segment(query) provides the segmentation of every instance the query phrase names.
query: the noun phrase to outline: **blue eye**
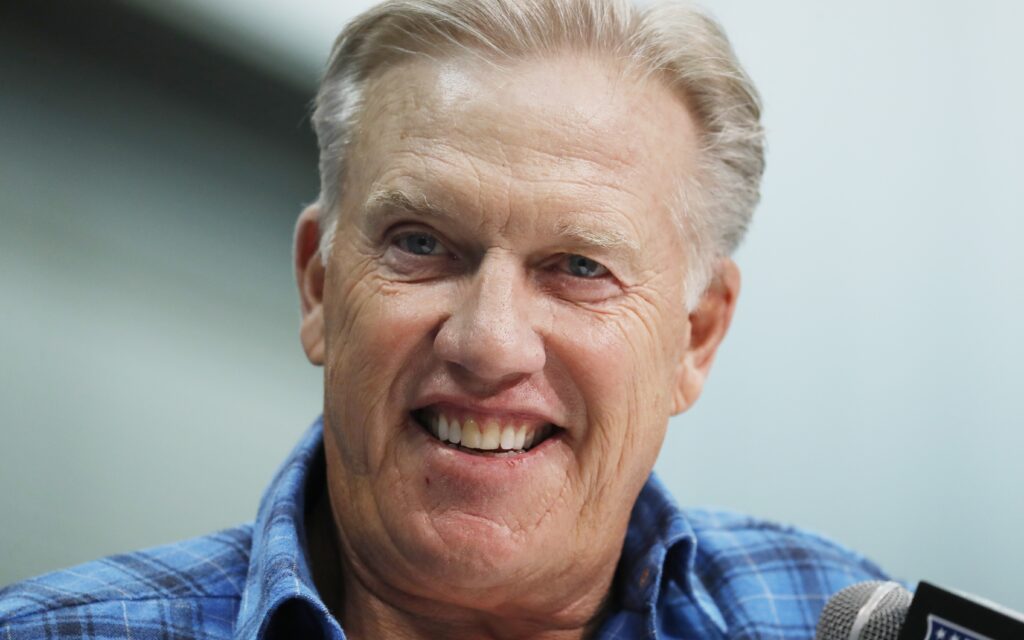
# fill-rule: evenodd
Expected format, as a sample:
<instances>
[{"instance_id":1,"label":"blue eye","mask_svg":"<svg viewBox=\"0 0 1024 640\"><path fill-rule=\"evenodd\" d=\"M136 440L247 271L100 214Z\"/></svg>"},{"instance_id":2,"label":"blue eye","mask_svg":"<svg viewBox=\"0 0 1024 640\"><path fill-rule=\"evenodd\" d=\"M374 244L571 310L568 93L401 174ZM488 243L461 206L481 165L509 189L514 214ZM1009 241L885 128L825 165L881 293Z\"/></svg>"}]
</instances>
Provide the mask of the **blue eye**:
<instances>
[{"instance_id":1,"label":"blue eye","mask_svg":"<svg viewBox=\"0 0 1024 640\"><path fill-rule=\"evenodd\" d=\"M428 233L420 232L410 232L402 235L396 238L395 243L399 248L411 254L427 256L430 255L440 255L445 253L444 247L438 242L437 238Z\"/></svg>"},{"instance_id":2,"label":"blue eye","mask_svg":"<svg viewBox=\"0 0 1024 640\"><path fill-rule=\"evenodd\" d=\"M595 261L580 255L573 254L567 256L568 263L567 268L568 272L575 277L586 278L596 278L606 275L608 272L607 268Z\"/></svg>"}]
</instances>

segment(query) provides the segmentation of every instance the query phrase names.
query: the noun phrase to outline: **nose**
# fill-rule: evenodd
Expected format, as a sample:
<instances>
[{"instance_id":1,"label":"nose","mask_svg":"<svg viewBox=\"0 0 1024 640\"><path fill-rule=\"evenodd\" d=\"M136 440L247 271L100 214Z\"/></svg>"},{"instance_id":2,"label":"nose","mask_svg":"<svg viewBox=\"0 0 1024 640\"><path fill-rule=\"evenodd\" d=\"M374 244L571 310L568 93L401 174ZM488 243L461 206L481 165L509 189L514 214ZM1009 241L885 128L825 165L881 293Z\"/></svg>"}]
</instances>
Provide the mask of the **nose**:
<instances>
[{"instance_id":1,"label":"nose","mask_svg":"<svg viewBox=\"0 0 1024 640\"><path fill-rule=\"evenodd\" d=\"M492 384L504 383L542 370L545 364L545 352L543 340L531 322L533 299L520 265L511 256L486 254L471 281L454 302L451 314L445 319L434 340L434 352L444 361L455 364L480 382Z\"/></svg>"}]
</instances>

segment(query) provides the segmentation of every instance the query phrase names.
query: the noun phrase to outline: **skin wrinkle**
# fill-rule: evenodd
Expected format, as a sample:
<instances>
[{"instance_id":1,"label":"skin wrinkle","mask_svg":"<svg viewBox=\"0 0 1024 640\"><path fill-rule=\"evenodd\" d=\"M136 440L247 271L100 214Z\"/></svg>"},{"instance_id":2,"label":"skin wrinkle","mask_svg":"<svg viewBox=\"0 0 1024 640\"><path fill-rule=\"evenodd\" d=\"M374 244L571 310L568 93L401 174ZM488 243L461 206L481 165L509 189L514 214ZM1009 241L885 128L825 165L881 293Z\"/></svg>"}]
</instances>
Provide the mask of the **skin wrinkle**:
<instances>
[{"instance_id":1,"label":"skin wrinkle","mask_svg":"<svg viewBox=\"0 0 1024 640\"><path fill-rule=\"evenodd\" d=\"M606 601L631 510L661 445L677 389L699 374L688 366L679 243L664 204L679 178L677 169L692 166L696 139L680 145L696 128L672 93L651 84L634 85L592 60L552 59L511 65L499 76L466 63L444 71L459 75L466 94L447 105L439 95L438 68L421 62L395 66L371 84L364 118L352 148L334 247L327 262L296 260L322 272L322 291L305 290L303 306L323 311L305 316L302 336L308 353L317 354L312 336L322 335L325 372L324 424L330 501L344 564L341 619L351 637L425 637L580 638L592 627ZM412 405L429 390L441 390L471 401L534 402L557 415L566 431L528 456L495 459L486 475L459 461L409 421ZM393 239L407 229L432 234L445 251L438 255L414 255ZM563 254L578 252L611 269L590 281L569 272ZM439 210L421 216L395 212L394 192ZM303 246L303 221L320 218L313 210L301 216L296 246Z\"/></svg>"},{"instance_id":2,"label":"skin wrinkle","mask_svg":"<svg viewBox=\"0 0 1024 640\"><path fill-rule=\"evenodd\" d=\"M582 147L574 147L575 141L571 140L565 140L564 152L562 147L550 150L511 144L505 147L521 148L530 155L535 157L537 161L551 161L557 164L562 163L577 162L602 171L607 170L617 171L629 166L626 160L610 161L606 155L596 155L600 152L592 150L590 154L574 151L583 151ZM420 141L433 144L434 138L429 134L423 134L409 133L404 135L402 139L408 141ZM452 145L443 145L439 150L446 149L450 151L459 152L458 148ZM445 123L438 122L424 128L428 129L447 126ZM509 162L507 153L504 166L508 166Z\"/></svg>"},{"instance_id":3,"label":"skin wrinkle","mask_svg":"<svg viewBox=\"0 0 1024 640\"><path fill-rule=\"evenodd\" d=\"M582 145L577 138L565 138L560 140L549 149L508 142L502 143L501 148L521 148L527 154L535 157L536 161L552 161L556 163L567 163L575 161L602 171L620 171L625 168L632 168L630 160L634 153L622 158L608 155L603 147L590 149ZM429 145L436 144L435 139L431 134L405 133L402 140L413 141L420 141ZM450 121L442 120L440 121L429 121L423 125L427 131L435 130L440 127L447 127L451 125ZM373 143L372 138L363 145L358 135L354 155ZM446 150L462 153L459 149L443 144L439 150ZM505 161L507 167L510 160L506 152ZM436 158L442 162L448 162L442 158ZM367 110L373 107L369 104ZM380 90L387 90L385 86Z\"/></svg>"},{"instance_id":4,"label":"skin wrinkle","mask_svg":"<svg viewBox=\"0 0 1024 640\"><path fill-rule=\"evenodd\" d=\"M391 532L382 526L386 534L389 545L395 552L402 556L408 566L413 567L416 565L415 559L405 556L402 546L391 536ZM373 591L373 585L362 581L360 576L365 574L365 569L362 571L354 571L347 575L355 576L361 583L363 587L369 591ZM394 465L388 470L393 471L401 476L402 472L401 466ZM344 529L337 525L337 527L344 545ZM355 554L350 551L345 557L354 558L358 562L358 554ZM406 486L400 477L398 486ZM382 594L376 592L377 597L383 600ZM380 513L378 512L378 518L383 521Z\"/></svg>"},{"instance_id":5,"label":"skin wrinkle","mask_svg":"<svg viewBox=\"0 0 1024 640\"><path fill-rule=\"evenodd\" d=\"M572 219L583 214L566 214L569 219L556 225L557 235L565 235L570 242L575 238L577 242L607 248L620 248L624 246L635 252L639 251L637 244L629 238L629 235L617 230L613 224L606 227L592 222L590 227L579 223ZM444 220L457 218L456 214L450 214L439 205L431 203L429 198L418 190L411 191L395 189L384 188L374 191L368 199L364 209L372 213L389 206L399 210L408 209L416 209L418 213L434 216ZM626 219L621 213L616 212L612 215Z\"/></svg>"},{"instance_id":6,"label":"skin wrinkle","mask_svg":"<svg viewBox=\"0 0 1024 640\"><path fill-rule=\"evenodd\" d=\"M340 540L342 548L346 551L342 556L348 560L342 564L354 563L347 566L348 571L345 572L346 577L350 579L354 576L354 579L358 581L362 588L376 596L376 602L370 601L370 607L376 607L378 602L384 602L386 598L386 594L377 591L375 583L364 581L361 576L367 575L366 569L359 566L360 561L358 554L353 553L351 549L351 544L345 536L344 530L338 524L338 518L332 507L332 513L334 513L336 528L339 532L338 539ZM389 539L388 541L397 553L401 553L400 547L396 545L394 539ZM346 619L346 617L340 617L340 619Z\"/></svg>"},{"instance_id":7,"label":"skin wrinkle","mask_svg":"<svg viewBox=\"0 0 1024 640\"><path fill-rule=\"evenodd\" d=\"M541 525L544 518L554 510L549 506L541 515L537 522L534 524L534 528ZM568 479L562 486L562 487L552 502L558 502L563 496L568 485ZM514 529L520 532L519 534L523 540L527 540L526 534L529 530L523 531L521 527L515 527ZM475 516L489 523L491 521L485 516Z\"/></svg>"},{"instance_id":8,"label":"skin wrinkle","mask_svg":"<svg viewBox=\"0 0 1024 640\"><path fill-rule=\"evenodd\" d=\"M637 209L649 206L642 196L622 190L620 186L610 182L600 182L594 177L579 177L575 179L568 179L564 177L544 178L529 176L517 178L516 182L526 185L533 184L556 184L561 187L572 186L579 186L579 194L592 194L595 189L600 189L610 190L635 200ZM400 181L403 177L416 175L415 171L405 171L399 168L391 170L395 177L386 173L376 180L372 191L374 195L388 190L387 185ZM445 157L408 151L401 153L402 157L409 157L422 164L433 162L440 166L451 166L460 170L461 166ZM457 204L449 203L438 209L459 208ZM422 193L418 196L428 200L436 199L436 195L432 194L428 197ZM626 220L632 221L626 212L615 210ZM589 199L600 200L595 196L591 195ZM422 169L420 173L428 173ZM479 200L479 192L475 198Z\"/></svg>"},{"instance_id":9,"label":"skin wrinkle","mask_svg":"<svg viewBox=\"0 0 1024 640\"><path fill-rule=\"evenodd\" d=\"M510 169L512 166L507 151L507 147L505 143L498 143L497 148L501 158L500 166L507 178L505 185L504 201L507 205L504 219L498 226L498 236L503 237L507 236L509 232L509 227L513 214L513 192L512 187L513 177L513 173ZM484 188L481 180L479 197L481 206L484 200L483 194Z\"/></svg>"}]
</instances>

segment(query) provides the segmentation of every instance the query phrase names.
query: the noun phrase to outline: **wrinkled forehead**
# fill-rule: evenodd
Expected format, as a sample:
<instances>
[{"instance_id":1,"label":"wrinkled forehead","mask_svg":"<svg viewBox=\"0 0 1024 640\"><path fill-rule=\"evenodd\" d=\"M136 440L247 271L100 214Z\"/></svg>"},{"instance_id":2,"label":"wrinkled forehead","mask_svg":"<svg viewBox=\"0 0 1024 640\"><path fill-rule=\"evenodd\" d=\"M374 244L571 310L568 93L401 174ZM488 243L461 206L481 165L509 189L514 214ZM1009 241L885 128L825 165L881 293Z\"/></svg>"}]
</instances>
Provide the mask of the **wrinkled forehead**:
<instances>
[{"instance_id":1,"label":"wrinkled forehead","mask_svg":"<svg viewBox=\"0 0 1024 640\"><path fill-rule=\"evenodd\" d=\"M664 204L683 179L695 170L699 139L696 127L683 101L659 80L635 78L610 61L578 54L505 61L499 66L486 61L463 57L434 60L415 58L378 73L366 86L363 109L349 158L355 185L370 185L396 172L459 176L467 171L496 172L513 181L534 185L559 184L581 198L624 198L641 200L629 207L655 208Z\"/></svg>"}]
</instances>

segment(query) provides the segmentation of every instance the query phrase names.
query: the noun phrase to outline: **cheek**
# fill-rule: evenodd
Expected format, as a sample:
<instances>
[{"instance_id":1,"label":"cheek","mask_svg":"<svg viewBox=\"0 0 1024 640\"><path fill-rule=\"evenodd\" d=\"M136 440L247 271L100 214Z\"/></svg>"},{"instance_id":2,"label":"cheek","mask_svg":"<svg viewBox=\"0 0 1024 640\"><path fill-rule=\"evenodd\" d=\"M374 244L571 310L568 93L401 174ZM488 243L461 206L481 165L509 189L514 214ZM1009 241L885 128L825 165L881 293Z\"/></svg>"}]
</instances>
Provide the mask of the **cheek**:
<instances>
[{"instance_id":1,"label":"cheek","mask_svg":"<svg viewBox=\"0 0 1024 640\"><path fill-rule=\"evenodd\" d=\"M672 337L664 334L662 324L647 319L643 314L631 309L618 309L614 313L581 315L578 310L568 311L554 323L561 329L550 341L582 399L586 410L586 427L579 440L577 450L584 482L594 485L593 490L602 491L611 486L624 486L614 479L625 473L633 476L632 486L645 480L660 448L670 412L670 384L675 366L665 345Z\"/></svg>"},{"instance_id":2,"label":"cheek","mask_svg":"<svg viewBox=\"0 0 1024 640\"><path fill-rule=\"evenodd\" d=\"M433 336L440 317L440 296L422 285L396 285L382 278L362 264L338 264L325 286L325 320L326 342L325 380L325 420L339 435L339 446L348 467L358 473L366 473L382 467L395 431L403 425L406 417L405 409L416 393L414 383L422 378L431 358Z\"/></svg>"}]
</instances>

